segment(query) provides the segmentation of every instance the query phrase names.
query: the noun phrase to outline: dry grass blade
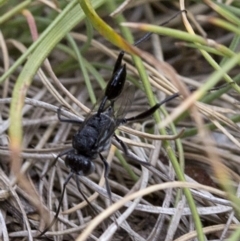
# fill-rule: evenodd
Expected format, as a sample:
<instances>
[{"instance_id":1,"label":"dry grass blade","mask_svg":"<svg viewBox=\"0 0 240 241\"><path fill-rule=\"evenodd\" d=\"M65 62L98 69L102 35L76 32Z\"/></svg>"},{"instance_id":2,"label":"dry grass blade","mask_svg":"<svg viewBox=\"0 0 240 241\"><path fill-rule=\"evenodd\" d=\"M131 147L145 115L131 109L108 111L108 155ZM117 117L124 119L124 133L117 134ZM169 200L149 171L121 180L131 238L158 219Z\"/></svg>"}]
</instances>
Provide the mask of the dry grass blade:
<instances>
[{"instance_id":1,"label":"dry grass blade","mask_svg":"<svg viewBox=\"0 0 240 241\"><path fill-rule=\"evenodd\" d=\"M173 16L184 4L188 12L182 19L178 16L161 28L163 32L138 45L143 62L143 71L147 76L150 89L144 90L144 78L129 54L125 54L123 60L127 70L127 79L135 89L134 93L122 94L130 106L118 108L129 118L149 109L148 97L151 90L156 103L179 91L182 95L165 104L157 114L160 120L158 124L152 117L119 127L115 135L126 144L129 154L124 156L124 148L113 137L110 151L101 153L110 165L109 181L114 204L110 205L106 188L103 165L99 157L93 160L96 171L87 177L79 176L81 189L99 215L95 215L79 192L74 179L68 183L58 219L51 230L47 231L43 239L72 240L125 240L178 241L198 239L191 206L183 191L187 187L191 192L202 227L202 234L206 240L229 240L239 232L239 208L238 204L240 176L239 166L240 144L239 126L240 116L238 85L239 81L238 67L232 67L222 75L221 85L230 80L235 83L213 91L198 91L214 82L212 78L215 68L219 74L238 54L239 36L228 28L213 25L209 22L198 22L198 15L202 15L205 19L218 14L218 18L239 20L235 11L240 7L238 1L227 1L218 5L206 2L177 0L171 1L140 0L136 1L126 0L121 4L117 1L106 1L106 10L96 9L102 18L119 32L126 33L117 22L134 22L136 27L143 23L159 25ZM34 239L53 217L57 209L64 182L70 172L65 163L65 156L60 157L54 167L48 172L49 167L58 154L72 147L72 137L81 126L80 122L86 119L90 110L96 111L103 95L103 90L110 78L113 67L120 51L100 36L92 27L88 20L81 23L58 44L35 74L24 101L22 126L23 130L22 150L19 157L22 163L18 171L20 179L11 172L11 153L9 149L9 126L12 122L9 113L17 78L23 72L24 64L20 64L0 86L0 221L1 225L0 240ZM24 1L25 10L17 0L0 6L6 14L1 18L0 47L2 51L0 71L2 75L6 74L33 42L31 34L35 40L47 31L48 26L69 6L67 1ZM59 122L57 112L61 105L61 119L72 119L73 124ZM140 39L144 33L138 29L131 29L135 40ZM178 182L179 172L185 177L186 182ZM173 160L176 160L180 167L176 171ZM197 92L188 91L190 87L199 88ZM96 97L98 103L94 106L92 100ZM136 160L147 163L142 167ZM193 36L201 38L202 42L198 42ZM110 12L115 16L112 20L109 16Z\"/></svg>"}]
</instances>

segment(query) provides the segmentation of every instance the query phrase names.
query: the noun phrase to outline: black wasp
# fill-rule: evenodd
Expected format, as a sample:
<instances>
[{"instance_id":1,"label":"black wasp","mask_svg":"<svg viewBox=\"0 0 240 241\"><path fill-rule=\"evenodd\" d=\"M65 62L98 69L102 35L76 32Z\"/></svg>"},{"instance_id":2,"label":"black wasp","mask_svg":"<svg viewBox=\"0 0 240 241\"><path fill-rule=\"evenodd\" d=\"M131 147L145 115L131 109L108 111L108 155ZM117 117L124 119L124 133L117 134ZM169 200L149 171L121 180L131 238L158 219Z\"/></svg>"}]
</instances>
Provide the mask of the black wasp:
<instances>
[{"instance_id":1,"label":"black wasp","mask_svg":"<svg viewBox=\"0 0 240 241\"><path fill-rule=\"evenodd\" d=\"M126 80L126 65L122 63L124 53L122 50L119 54L112 73L112 76L107 86L103 97L96 112L92 114L82 122L78 120L61 118L61 108L58 109L58 119L62 122L71 123L80 125L79 130L74 135L72 139L72 148L60 153L55 159L51 166L55 164L58 158L65 155L65 164L69 167L71 171L64 183L63 189L55 216L50 225L41 233L39 237L46 233L56 220L58 216L66 187L67 184L74 175L76 179L77 185L79 191L91 208L93 208L81 190L79 183L77 180L77 175L84 176L90 175L95 169L94 160L99 157L104 166L104 175L106 182L106 188L111 203L112 201L110 186L108 180L109 166L108 164L102 155L101 152L109 150L111 143L111 139L113 136L120 145L121 145L122 149L126 156L129 154L126 146L114 133L119 126L133 121L141 120L150 116L163 104L179 96L179 93L173 94L161 102L156 104L148 110L129 118L122 117L124 112L123 107L125 104L121 105L118 110L115 109L115 105L123 91ZM136 45L149 38L152 33L148 33L134 44ZM149 164L140 162L140 164L148 165Z\"/></svg>"}]
</instances>

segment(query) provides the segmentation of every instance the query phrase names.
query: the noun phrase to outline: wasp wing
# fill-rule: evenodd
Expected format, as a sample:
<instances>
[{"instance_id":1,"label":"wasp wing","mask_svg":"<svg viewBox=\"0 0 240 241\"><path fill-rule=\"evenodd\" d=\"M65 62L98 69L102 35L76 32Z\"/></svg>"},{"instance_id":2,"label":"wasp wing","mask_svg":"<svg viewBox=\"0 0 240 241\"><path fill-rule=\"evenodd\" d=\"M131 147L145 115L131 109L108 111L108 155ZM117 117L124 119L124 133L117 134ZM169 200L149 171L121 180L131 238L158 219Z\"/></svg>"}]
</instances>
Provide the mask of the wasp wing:
<instances>
[{"instance_id":1,"label":"wasp wing","mask_svg":"<svg viewBox=\"0 0 240 241\"><path fill-rule=\"evenodd\" d=\"M134 98L136 87L127 82L123 90L123 94L114 102L114 116L116 121L118 122L125 117L129 110L132 104Z\"/></svg>"},{"instance_id":2,"label":"wasp wing","mask_svg":"<svg viewBox=\"0 0 240 241\"><path fill-rule=\"evenodd\" d=\"M101 127L101 129L99 133L99 137L97 143L95 144L100 146L105 144L104 143L105 141L108 145L109 144L113 135L115 131L119 126L122 122L122 120L126 115L130 107L133 100L135 91L135 87L134 86L129 84L130 83L126 83L124 88L123 91L122 95L114 101L105 105L105 109L103 113L102 114L109 117L111 120L111 122L106 121L106 125Z\"/></svg>"}]
</instances>

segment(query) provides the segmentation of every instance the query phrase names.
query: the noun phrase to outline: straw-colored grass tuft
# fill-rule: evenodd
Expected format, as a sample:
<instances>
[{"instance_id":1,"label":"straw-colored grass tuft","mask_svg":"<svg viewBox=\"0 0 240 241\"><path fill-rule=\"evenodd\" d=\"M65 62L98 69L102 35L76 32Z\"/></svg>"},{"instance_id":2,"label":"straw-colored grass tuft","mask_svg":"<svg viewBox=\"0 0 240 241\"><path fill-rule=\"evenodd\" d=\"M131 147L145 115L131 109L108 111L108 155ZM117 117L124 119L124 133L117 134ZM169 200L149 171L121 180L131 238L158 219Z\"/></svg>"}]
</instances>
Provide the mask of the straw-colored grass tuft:
<instances>
[{"instance_id":1,"label":"straw-colored grass tuft","mask_svg":"<svg viewBox=\"0 0 240 241\"><path fill-rule=\"evenodd\" d=\"M152 116L144 120L119 127L115 134L128 146L129 157L125 156L118 142L113 138L110 150L102 153L111 167L109 177L114 204L110 204L105 186L104 170L100 157L93 160L97 170L88 177L79 177L80 187L99 215L94 214L78 191L75 178L68 183L57 221L41 238L45 240L134 240L143 241L228 240L235 241L240 240L239 161L240 141L239 76L240 53L239 48L240 4L236 1L186 1L182 0L166 1L107 1L103 0L43 1L19 1L13 0L0 2L0 22L1 26L0 39L1 58L0 97L0 240L34 240L51 222L58 207L64 183L70 171L64 164L64 156L49 170L51 164L58 154L71 147L71 140L79 125L59 122L56 112L63 105L62 112L65 119L84 120L95 104L101 100L106 84L110 79L114 64L121 50L113 45L109 41L140 57L125 53L124 60L127 70L127 80L135 87L135 92L123 97L129 98L126 116L134 116L170 95L179 92L181 96L167 103ZM118 37L117 33L130 42L140 39L147 32L154 32L151 38L138 45L136 50ZM136 159L150 163L150 166L141 166L132 160ZM91 6L105 23L93 17ZM106 24L116 31L110 36L111 30Z\"/></svg>"}]
</instances>

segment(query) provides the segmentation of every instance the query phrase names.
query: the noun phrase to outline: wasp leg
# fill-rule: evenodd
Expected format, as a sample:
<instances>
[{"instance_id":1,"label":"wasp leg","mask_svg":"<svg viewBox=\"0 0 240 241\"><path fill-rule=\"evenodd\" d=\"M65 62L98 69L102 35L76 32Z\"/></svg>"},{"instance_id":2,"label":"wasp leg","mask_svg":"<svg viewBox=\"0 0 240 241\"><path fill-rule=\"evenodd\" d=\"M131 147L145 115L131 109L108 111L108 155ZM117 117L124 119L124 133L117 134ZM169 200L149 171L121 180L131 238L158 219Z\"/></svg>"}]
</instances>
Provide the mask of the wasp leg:
<instances>
[{"instance_id":1,"label":"wasp leg","mask_svg":"<svg viewBox=\"0 0 240 241\"><path fill-rule=\"evenodd\" d=\"M89 201L81 189L79 178L78 179L77 175L75 175L75 182L76 180L78 190L84 199L90 207L92 210L94 214L94 215L98 215L98 212L97 211Z\"/></svg>"},{"instance_id":2,"label":"wasp leg","mask_svg":"<svg viewBox=\"0 0 240 241\"><path fill-rule=\"evenodd\" d=\"M141 120L146 118L150 116L162 105L173 99L174 99L180 96L180 93L176 93L166 98L162 101L156 104L152 107L146 111L145 111L141 113L136 116L130 117L131 118L126 118L122 119L122 124L133 121Z\"/></svg>"},{"instance_id":3,"label":"wasp leg","mask_svg":"<svg viewBox=\"0 0 240 241\"><path fill-rule=\"evenodd\" d=\"M125 155L131 159L131 161L132 161L141 165L146 166L151 166L151 164L147 162L141 161L137 159L135 159L131 156L130 155L128 151L128 149L124 142L120 139L114 134L114 137L121 146Z\"/></svg>"},{"instance_id":4,"label":"wasp leg","mask_svg":"<svg viewBox=\"0 0 240 241\"><path fill-rule=\"evenodd\" d=\"M42 236L53 226L56 221L60 211L60 209L63 199L66 188L66 186L74 174L71 172L68 176L63 185L63 188L59 203L58 207L53 220L52 221L43 231L44 232L40 232L42 233L36 237L38 238Z\"/></svg>"},{"instance_id":5,"label":"wasp leg","mask_svg":"<svg viewBox=\"0 0 240 241\"><path fill-rule=\"evenodd\" d=\"M59 157L66 155L68 153L74 149L72 148L70 149L68 149L58 154L48 168L40 177L41 178L43 178L46 174L56 163Z\"/></svg>"},{"instance_id":6,"label":"wasp leg","mask_svg":"<svg viewBox=\"0 0 240 241\"><path fill-rule=\"evenodd\" d=\"M116 134L113 135L114 137L121 146L125 155L128 155L128 149L124 142L116 136Z\"/></svg>"},{"instance_id":7,"label":"wasp leg","mask_svg":"<svg viewBox=\"0 0 240 241\"><path fill-rule=\"evenodd\" d=\"M108 180L109 170L109 165L101 154L100 152L99 154L100 158L104 165L104 176L106 185L106 189L110 200L111 204L113 203L112 197L111 190Z\"/></svg>"}]
</instances>

